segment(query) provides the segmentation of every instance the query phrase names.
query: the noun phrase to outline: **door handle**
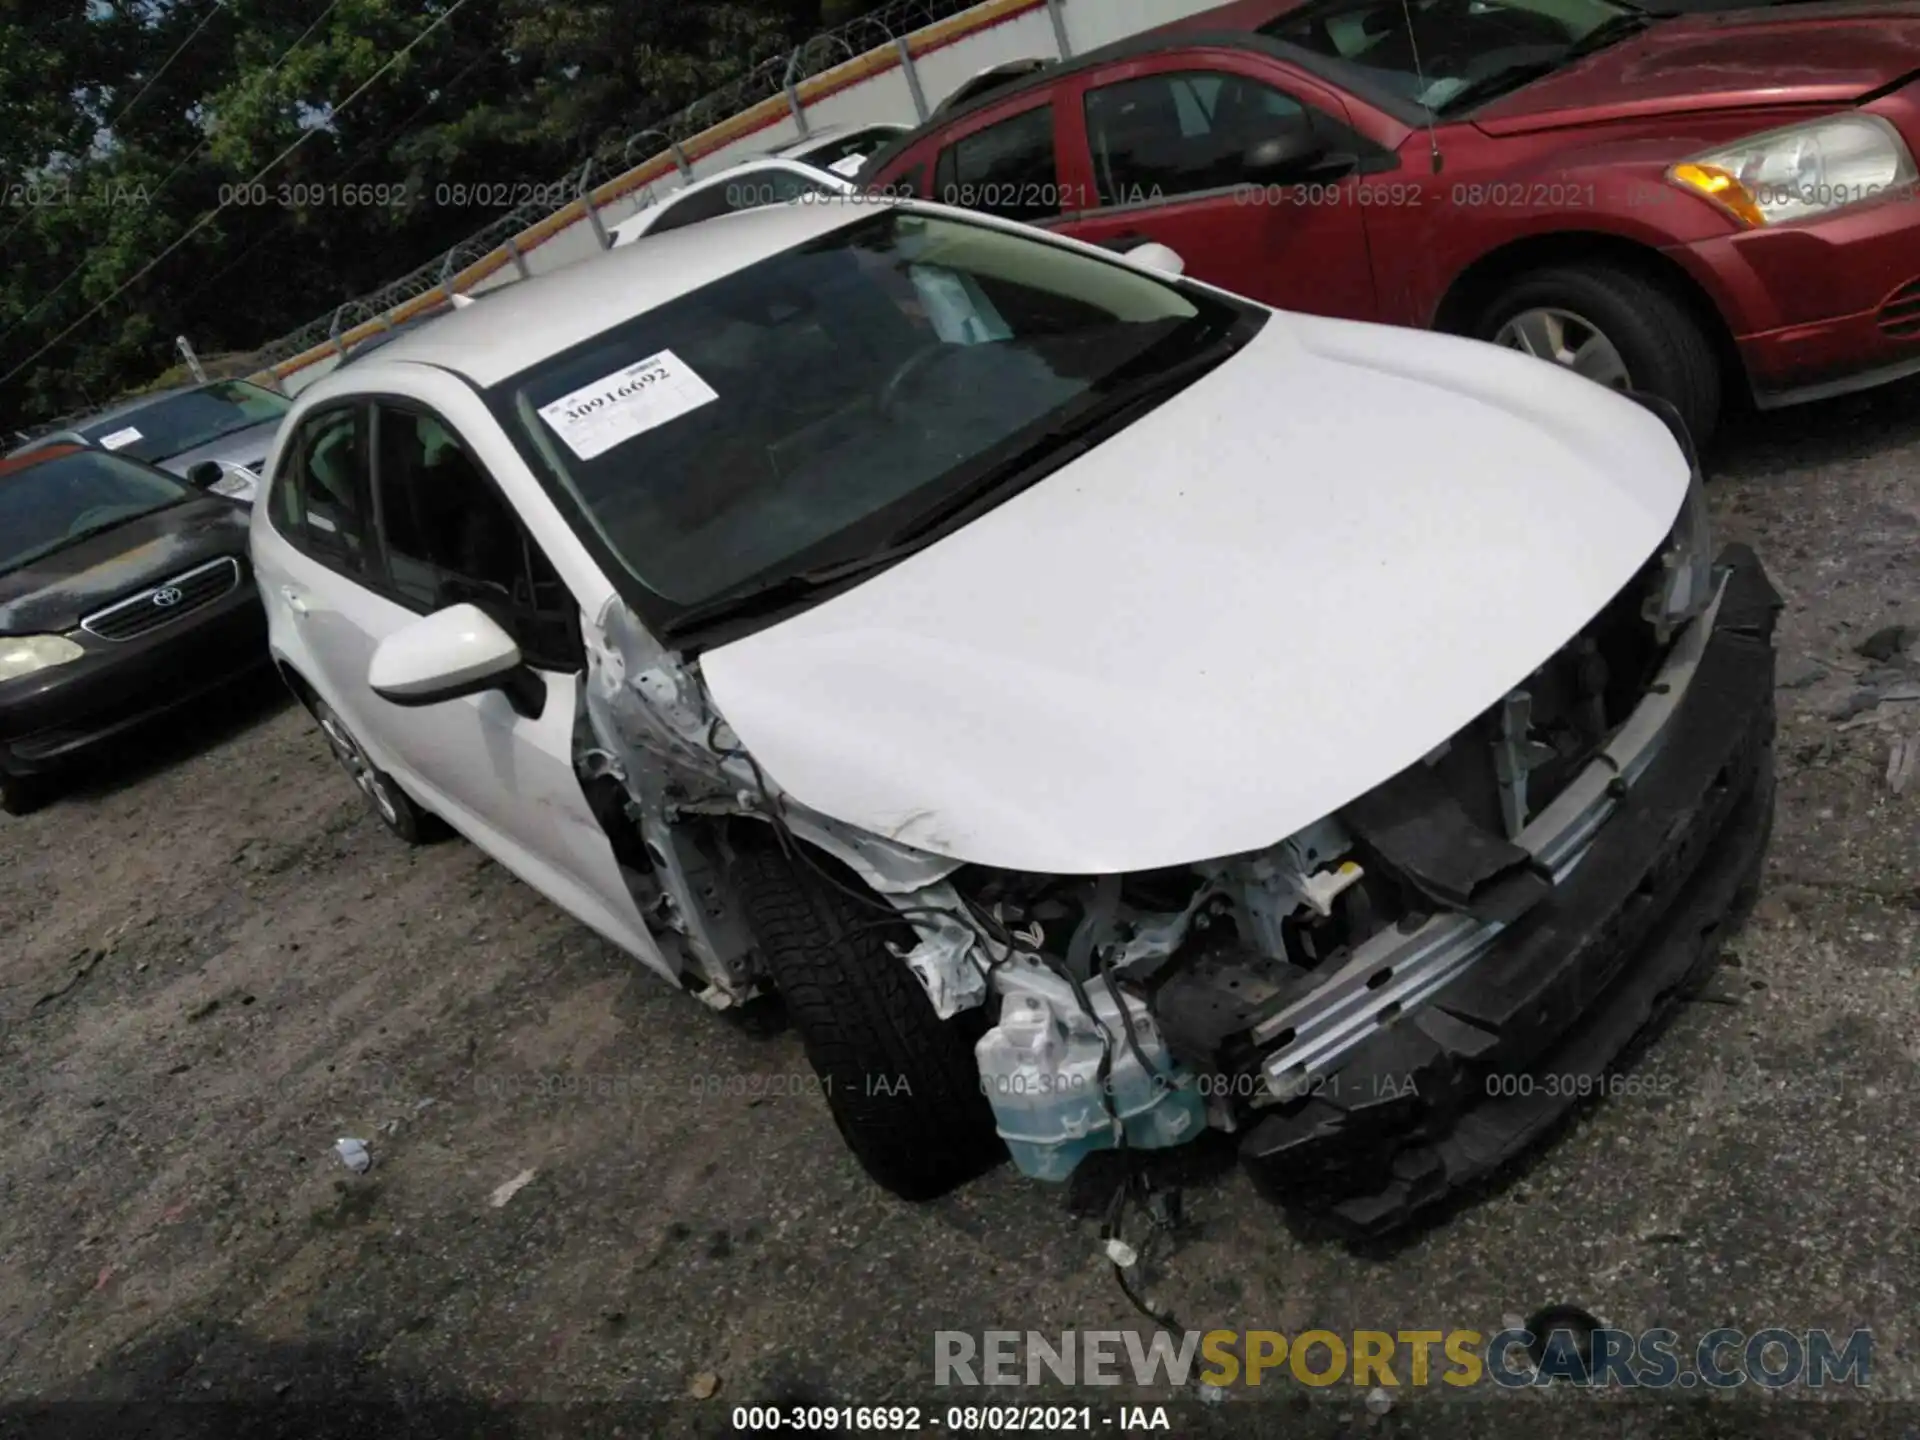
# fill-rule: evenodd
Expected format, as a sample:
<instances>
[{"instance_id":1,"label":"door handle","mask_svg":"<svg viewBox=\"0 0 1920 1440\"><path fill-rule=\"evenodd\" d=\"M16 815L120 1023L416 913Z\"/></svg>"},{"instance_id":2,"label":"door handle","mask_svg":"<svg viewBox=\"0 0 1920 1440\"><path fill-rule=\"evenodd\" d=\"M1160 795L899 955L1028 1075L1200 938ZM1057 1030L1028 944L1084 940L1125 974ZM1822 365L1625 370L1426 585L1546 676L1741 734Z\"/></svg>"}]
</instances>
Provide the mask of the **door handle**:
<instances>
[{"instance_id":1,"label":"door handle","mask_svg":"<svg viewBox=\"0 0 1920 1440\"><path fill-rule=\"evenodd\" d=\"M304 616L309 613L307 602L304 593L291 586L282 586L280 592L287 605L295 614Z\"/></svg>"}]
</instances>

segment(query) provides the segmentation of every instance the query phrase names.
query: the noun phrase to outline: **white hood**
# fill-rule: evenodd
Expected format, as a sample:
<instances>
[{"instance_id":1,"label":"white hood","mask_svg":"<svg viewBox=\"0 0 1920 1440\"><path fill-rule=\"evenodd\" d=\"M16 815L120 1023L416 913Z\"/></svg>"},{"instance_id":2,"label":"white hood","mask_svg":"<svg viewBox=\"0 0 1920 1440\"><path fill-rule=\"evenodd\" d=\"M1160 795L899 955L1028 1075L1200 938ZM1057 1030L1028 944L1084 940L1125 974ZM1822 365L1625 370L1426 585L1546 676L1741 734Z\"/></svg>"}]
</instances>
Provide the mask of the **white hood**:
<instances>
[{"instance_id":1,"label":"white hood","mask_svg":"<svg viewBox=\"0 0 1920 1440\"><path fill-rule=\"evenodd\" d=\"M1043 873L1088 874L1158 868L1264 848L1334 811L1427 754L1547 661L1627 583L1671 530L1689 485L1686 461L1659 419L1632 402L1520 353L1415 331L1280 314L1234 359L1109 442L912 559L809 611L703 656L703 671L716 706L768 775L808 808L951 860Z\"/></svg>"}]
</instances>

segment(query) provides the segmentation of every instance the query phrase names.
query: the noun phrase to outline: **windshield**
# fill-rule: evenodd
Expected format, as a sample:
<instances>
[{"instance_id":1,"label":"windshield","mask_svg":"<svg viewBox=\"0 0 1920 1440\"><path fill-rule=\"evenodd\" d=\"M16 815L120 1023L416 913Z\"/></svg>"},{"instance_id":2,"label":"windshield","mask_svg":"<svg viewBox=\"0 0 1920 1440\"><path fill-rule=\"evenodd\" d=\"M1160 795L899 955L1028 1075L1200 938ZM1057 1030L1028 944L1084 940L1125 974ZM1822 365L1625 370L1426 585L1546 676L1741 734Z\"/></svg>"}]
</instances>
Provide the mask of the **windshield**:
<instances>
[{"instance_id":1,"label":"windshield","mask_svg":"<svg viewBox=\"0 0 1920 1440\"><path fill-rule=\"evenodd\" d=\"M1376 86L1436 113L1458 108L1533 77L1557 69L1600 45L1645 27L1650 18L1637 8L1607 0L1318 0L1261 27L1264 35L1345 63Z\"/></svg>"},{"instance_id":2,"label":"windshield","mask_svg":"<svg viewBox=\"0 0 1920 1440\"><path fill-rule=\"evenodd\" d=\"M1104 389L1188 360L1229 333L1245 312L1120 264L963 221L891 209L759 263L627 322L494 388L489 400L616 560L672 613L702 607L738 587L868 555L961 489L1028 467L1051 427L1083 416Z\"/></svg>"},{"instance_id":3,"label":"windshield","mask_svg":"<svg viewBox=\"0 0 1920 1440\"><path fill-rule=\"evenodd\" d=\"M0 574L17 569L34 560L101 531L193 497L197 492L170 476L101 451L83 450L0 474Z\"/></svg>"},{"instance_id":4,"label":"windshield","mask_svg":"<svg viewBox=\"0 0 1920 1440\"><path fill-rule=\"evenodd\" d=\"M83 427L81 432L97 445L152 462L162 461L210 443L226 435L284 417L292 402L263 388L243 381L224 381L118 412L113 416Z\"/></svg>"}]
</instances>

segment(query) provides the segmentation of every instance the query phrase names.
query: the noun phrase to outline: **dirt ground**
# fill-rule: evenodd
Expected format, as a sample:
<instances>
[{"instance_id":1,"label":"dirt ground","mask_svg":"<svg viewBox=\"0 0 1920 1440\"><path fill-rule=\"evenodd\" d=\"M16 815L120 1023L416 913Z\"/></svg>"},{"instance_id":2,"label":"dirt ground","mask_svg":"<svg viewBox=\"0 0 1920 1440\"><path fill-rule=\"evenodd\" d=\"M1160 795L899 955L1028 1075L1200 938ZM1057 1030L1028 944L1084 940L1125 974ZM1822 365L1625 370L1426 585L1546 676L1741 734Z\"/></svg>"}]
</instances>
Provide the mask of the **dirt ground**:
<instances>
[{"instance_id":1,"label":"dirt ground","mask_svg":"<svg viewBox=\"0 0 1920 1440\"><path fill-rule=\"evenodd\" d=\"M504 1402L638 1402L628 1433L723 1427L733 1405L793 1396L862 1404L982 1399L931 1390L936 1330L1140 1328L1101 1256L1095 1226L1007 1166L940 1203L913 1208L869 1186L841 1146L791 1033L756 1034L665 988L461 841L409 852L365 813L303 714L268 693L180 722L33 818L0 823L0 1400L230 1399L310 1417L317 1401L402 1399L476 1421ZM1740 1393L1678 1421L1694 1433L1899 1433L1920 1415L1914 1101L1920 1094L1920 774L1895 795L1886 776L1895 737L1920 734L1920 703L1891 703L1844 721L1855 694L1902 677L1854 652L1872 631L1920 620L1920 385L1738 423L1717 459L1714 501L1724 537L1754 543L1781 589L1781 802L1763 901L1708 987L1639 1064L1672 1083L1601 1103L1508 1185L1387 1258L1299 1242L1231 1168L1187 1190L1188 1232L1156 1268L1152 1296L1193 1328L1478 1329L1566 1300L1629 1329L1873 1329L1871 1391L1821 1403ZM1529 1433L1655 1433L1647 1406L1555 1397L1550 1420L1526 1396L1407 1393L1380 1419L1347 1387L1308 1396L1296 1386L1234 1412L1239 1433L1503 1433L1524 1412ZM338 1137L363 1138L377 1163L356 1177L333 1154Z\"/></svg>"}]
</instances>

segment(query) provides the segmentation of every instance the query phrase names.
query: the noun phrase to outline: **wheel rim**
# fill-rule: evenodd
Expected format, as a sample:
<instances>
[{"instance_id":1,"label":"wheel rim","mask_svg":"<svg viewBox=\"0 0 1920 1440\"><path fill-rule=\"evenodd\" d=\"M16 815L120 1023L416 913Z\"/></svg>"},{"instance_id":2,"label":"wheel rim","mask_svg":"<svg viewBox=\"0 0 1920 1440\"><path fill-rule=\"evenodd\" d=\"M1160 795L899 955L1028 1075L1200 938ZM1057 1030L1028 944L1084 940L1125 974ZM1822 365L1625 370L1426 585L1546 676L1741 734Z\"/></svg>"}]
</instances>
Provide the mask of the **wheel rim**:
<instances>
[{"instance_id":1,"label":"wheel rim","mask_svg":"<svg viewBox=\"0 0 1920 1440\"><path fill-rule=\"evenodd\" d=\"M320 726L337 759L356 785L390 825L398 825L399 815L397 803L389 792L387 783L370 761L355 739L332 711L323 708L318 715Z\"/></svg>"},{"instance_id":2,"label":"wheel rim","mask_svg":"<svg viewBox=\"0 0 1920 1440\"><path fill-rule=\"evenodd\" d=\"M1494 335L1494 343L1567 367L1589 379L1616 390L1632 389L1631 374L1618 348L1595 324L1572 312L1557 308L1539 307L1521 311L1504 323Z\"/></svg>"}]
</instances>

